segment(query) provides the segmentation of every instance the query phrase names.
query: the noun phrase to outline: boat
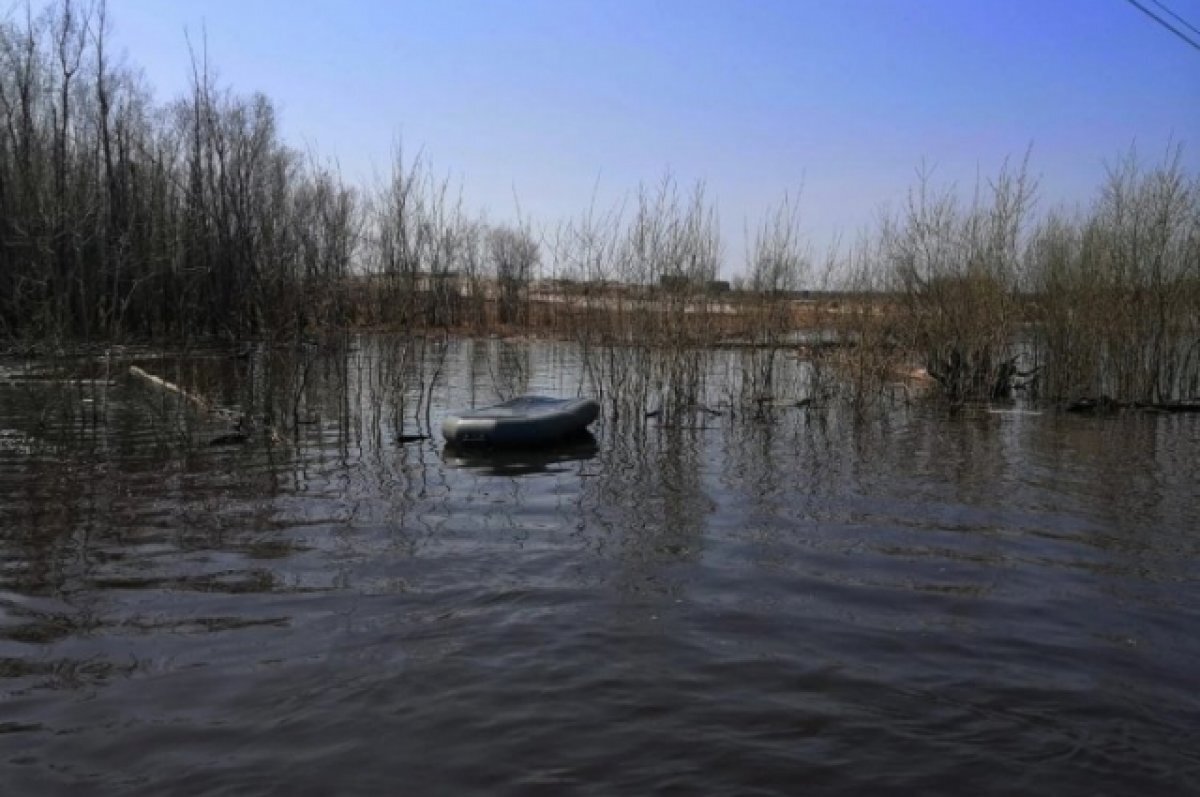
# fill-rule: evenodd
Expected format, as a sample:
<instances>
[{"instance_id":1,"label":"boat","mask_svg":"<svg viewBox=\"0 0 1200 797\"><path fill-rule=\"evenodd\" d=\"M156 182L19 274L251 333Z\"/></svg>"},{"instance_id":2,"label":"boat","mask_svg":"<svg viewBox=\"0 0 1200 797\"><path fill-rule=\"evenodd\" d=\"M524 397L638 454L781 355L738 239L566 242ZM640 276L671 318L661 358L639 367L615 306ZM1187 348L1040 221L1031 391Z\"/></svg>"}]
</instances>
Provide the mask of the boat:
<instances>
[{"instance_id":1,"label":"boat","mask_svg":"<svg viewBox=\"0 0 1200 797\"><path fill-rule=\"evenodd\" d=\"M586 427L598 417L600 406L595 400L588 398L563 399L532 395L518 397L492 406L468 410L448 415L443 421L442 432L448 445L457 446L534 447L555 444L586 432Z\"/></svg>"}]
</instances>

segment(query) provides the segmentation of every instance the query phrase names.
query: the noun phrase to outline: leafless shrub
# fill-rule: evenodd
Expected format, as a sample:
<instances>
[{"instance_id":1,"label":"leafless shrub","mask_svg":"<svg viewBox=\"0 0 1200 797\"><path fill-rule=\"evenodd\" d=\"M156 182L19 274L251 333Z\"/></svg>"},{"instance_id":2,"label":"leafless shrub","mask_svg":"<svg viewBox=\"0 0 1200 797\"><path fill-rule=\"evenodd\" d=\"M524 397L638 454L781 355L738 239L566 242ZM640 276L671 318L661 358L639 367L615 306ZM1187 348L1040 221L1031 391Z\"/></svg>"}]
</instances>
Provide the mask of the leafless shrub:
<instances>
[{"instance_id":1,"label":"leafless shrub","mask_svg":"<svg viewBox=\"0 0 1200 797\"><path fill-rule=\"evenodd\" d=\"M737 308L741 314L741 336L747 345L743 360L743 376L741 383L744 399L761 401L773 397L777 390L777 367L785 347L796 346L794 307L795 294L811 277L810 255L801 234L799 208L786 196L783 201L762 223L755 235L748 259L749 270L746 300Z\"/></svg>"},{"instance_id":2,"label":"leafless shrub","mask_svg":"<svg viewBox=\"0 0 1200 797\"><path fill-rule=\"evenodd\" d=\"M1133 151L1111 168L1099 199L1085 218L1074 220L1052 215L1039 227L1029 250L1029 281L1039 309L1036 344L1045 372L1045 391L1054 399L1107 396L1122 401L1158 403L1193 397L1200 393L1200 180L1184 173L1178 148L1172 150L1160 165L1145 171Z\"/></svg>"},{"instance_id":3,"label":"leafless shrub","mask_svg":"<svg viewBox=\"0 0 1200 797\"><path fill-rule=\"evenodd\" d=\"M978 186L973 202L964 208L953 191L938 191L932 186L929 173L922 170L900 217L886 220L881 235L883 264L892 276L903 322L894 331L903 338L896 342L915 351L952 401L995 397L1006 392L1017 359L1016 334L1021 318L1019 289L1021 254L1035 188L1024 163L1014 171L1006 164L986 187Z\"/></svg>"}]
</instances>

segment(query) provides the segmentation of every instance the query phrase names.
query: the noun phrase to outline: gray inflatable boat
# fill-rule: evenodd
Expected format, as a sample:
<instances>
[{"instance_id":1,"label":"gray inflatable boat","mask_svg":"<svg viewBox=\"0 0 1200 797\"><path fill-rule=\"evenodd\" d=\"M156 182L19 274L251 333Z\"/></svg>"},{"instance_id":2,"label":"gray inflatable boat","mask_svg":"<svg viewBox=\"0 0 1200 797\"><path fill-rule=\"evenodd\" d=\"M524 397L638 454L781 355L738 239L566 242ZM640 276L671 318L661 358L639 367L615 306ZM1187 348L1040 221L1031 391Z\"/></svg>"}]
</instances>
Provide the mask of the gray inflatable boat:
<instances>
[{"instance_id":1,"label":"gray inflatable boat","mask_svg":"<svg viewBox=\"0 0 1200 797\"><path fill-rule=\"evenodd\" d=\"M595 400L588 398L560 399L538 396L523 396L498 404L448 415L443 421L442 432L448 445L483 445L513 447L549 445L582 433L599 415L599 405Z\"/></svg>"}]
</instances>

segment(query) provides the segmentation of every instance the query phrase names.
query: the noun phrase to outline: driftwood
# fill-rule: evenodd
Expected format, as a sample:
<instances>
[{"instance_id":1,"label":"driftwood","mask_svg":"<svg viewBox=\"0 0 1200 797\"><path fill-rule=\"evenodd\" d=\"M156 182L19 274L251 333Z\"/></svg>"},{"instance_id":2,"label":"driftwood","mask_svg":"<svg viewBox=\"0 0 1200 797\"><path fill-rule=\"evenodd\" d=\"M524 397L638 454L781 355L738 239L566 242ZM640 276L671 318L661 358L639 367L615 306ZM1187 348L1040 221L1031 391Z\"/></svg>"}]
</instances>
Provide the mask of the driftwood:
<instances>
[{"instance_id":1,"label":"driftwood","mask_svg":"<svg viewBox=\"0 0 1200 797\"><path fill-rule=\"evenodd\" d=\"M225 409L215 407L212 402L200 394L191 392L177 385L136 366L130 366L129 373L148 385L177 396L192 406L203 415L214 415L220 418L233 421L234 427L231 432L221 435L209 441L209 445L218 446L241 444L248 440L251 424L244 414L238 414ZM282 442L282 437L273 426L267 425L265 431L272 442Z\"/></svg>"},{"instance_id":2,"label":"driftwood","mask_svg":"<svg viewBox=\"0 0 1200 797\"><path fill-rule=\"evenodd\" d=\"M175 384L144 370L137 366L130 366L129 371L130 375L138 378L150 385L178 396L190 403L203 413L208 413L213 409L210 402L200 395L191 393Z\"/></svg>"}]
</instances>

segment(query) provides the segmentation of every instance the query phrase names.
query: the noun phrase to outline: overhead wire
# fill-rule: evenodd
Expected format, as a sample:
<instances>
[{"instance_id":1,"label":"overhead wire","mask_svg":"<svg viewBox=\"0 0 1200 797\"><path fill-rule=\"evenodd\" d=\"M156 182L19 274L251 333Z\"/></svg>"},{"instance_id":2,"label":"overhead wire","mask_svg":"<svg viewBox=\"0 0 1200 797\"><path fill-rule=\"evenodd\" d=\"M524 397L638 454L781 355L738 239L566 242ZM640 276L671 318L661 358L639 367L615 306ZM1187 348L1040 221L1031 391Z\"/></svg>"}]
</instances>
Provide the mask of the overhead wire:
<instances>
[{"instance_id":1,"label":"overhead wire","mask_svg":"<svg viewBox=\"0 0 1200 797\"><path fill-rule=\"evenodd\" d=\"M1164 27L1169 30L1194 48L1200 51L1200 43L1194 40L1149 9L1137 0L1126 0L1131 4ZM1172 16L1177 16L1172 12Z\"/></svg>"},{"instance_id":2,"label":"overhead wire","mask_svg":"<svg viewBox=\"0 0 1200 797\"><path fill-rule=\"evenodd\" d=\"M1193 25L1181 16L1172 10L1159 0L1150 0L1157 6L1170 16L1196 34L1200 35L1200 29Z\"/></svg>"}]
</instances>

